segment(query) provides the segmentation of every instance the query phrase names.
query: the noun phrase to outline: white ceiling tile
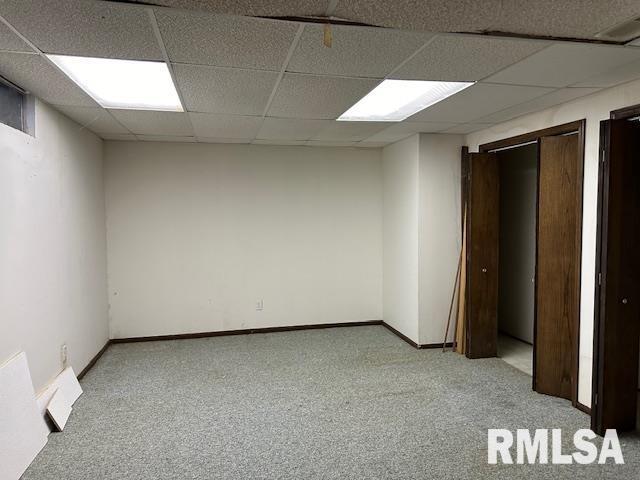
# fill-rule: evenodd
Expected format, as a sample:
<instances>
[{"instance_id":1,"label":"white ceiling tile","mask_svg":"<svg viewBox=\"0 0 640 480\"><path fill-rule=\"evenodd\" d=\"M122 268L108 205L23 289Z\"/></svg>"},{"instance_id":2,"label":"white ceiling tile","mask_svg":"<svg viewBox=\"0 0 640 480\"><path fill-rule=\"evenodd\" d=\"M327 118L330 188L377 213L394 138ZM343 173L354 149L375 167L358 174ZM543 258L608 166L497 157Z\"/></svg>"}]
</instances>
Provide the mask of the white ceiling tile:
<instances>
[{"instance_id":1,"label":"white ceiling tile","mask_svg":"<svg viewBox=\"0 0 640 480\"><path fill-rule=\"evenodd\" d=\"M44 52L71 55L148 60L161 60L162 56L149 19L147 11L107 2L80 0L4 0L0 14L22 34Z\"/></svg>"},{"instance_id":2,"label":"white ceiling tile","mask_svg":"<svg viewBox=\"0 0 640 480\"><path fill-rule=\"evenodd\" d=\"M629 47L625 47L568 43L555 44L509 67L486 79L487 82L510 84L543 86L550 87L564 87L594 76L609 70L640 59L640 50Z\"/></svg>"},{"instance_id":3,"label":"white ceiling tile","mask_svg":"<svg viewBox=\"0 0 640 480\"><path fill-rule=\"evenodd\" d=\"M213 15L209 14L181 12L164 9L156 9L156 16L169 57L172 62L231 67L239 67L280 71L286 58L288 50L295 37L298 27L297 23L254 18Z\"/></svg>"},{"instance_id":4,"label":"white ceiling tile","mask_svg":"<svg viewBox=\"0 0 640 480\"><path fill-rule=\"evenodd\" d=\"M276 140L256 139L251 142L252 144L263 145L272 145L293 146L301 146L306 145L306 140Z\"/></svg>"},{"instance_id":5,"label":"white ceiling tile","mask_svg":"<svg viewBox=\"0 0 640 480\"><path fill-rule=\"evenodd\" d=\"M114 118L108 111L100 107L84 107L62 106L55 107L64 114L78 123L82 126L98 134L104 133L109 134L126 134L130 133L127 129L118 122Z\"/></svg>"},{"instance_id":6,"label":"white ceiling tile","mask_svg":"<svg viewBox=\"0 0 640 480\"><path fill-rule=\"evenodd\" d=\"M356 146L358 142L336 142L324 141L310 140L305 143L306 146L323 147L349 147Z\"/></svg>"},{"instance_id":7,"label":"white ceiling tile","mask_svg":"<svg viewBox=\"0 0 640 480\"><path fill-rule=\"evenodd\" d=\"M347 26L332 26L332 47L326 47L323 42L324 26L308 24L288 65L287 70L293 72L362 77L382 78L429 39L429 35L375 28Z\"/></svg>"},{"instance_id":8,"label":"white ceiling tile","mask_svg":"<svg viewBox=\"0 0 640 480\"><path fill-rule=\"evenodd\" d=\"M278 74L273 72L201 66L181 65L174 65L178 86L186 103L186 110L194 112L201 112L246 115L262 115L277 79Z\"/></svg>"},{"instance_id":9,"label":"white ceiling tile","mask_svg":"<svg viewBox=\"0 0 640 480\"><path fill-rule=\"evenodd\" d=\"M492 31L516 32L549 36L563 36L569 38L593 38L596 33L633 18L640 16L640 4L635 0L619 0L615 2L610 2L598 0L563 1L551 0L511 0L502 2L492 22Z\"/></svg>"},{"instance_id":10,"label":"white ceiling tile","mask_svg":"<svg viewBox=\"0 0 640 480\"><path fill-rule=\"evenodd\" d=\"M195 135L199 137L212 138L239 138L243 139L255 137L262 123L262 117L254 116L224 115L199 113L189 113L194 130Z\"/></svg>"},{"instance_id":11,"label":"white ceiling tile","mask_svg":"<svg viewBox=\"0 0 640 480\"><path fill-rule=\"evenodd\" d=\"M635 61L613 69L611 69L573 85L573 87L599 87L608 88L640 78L640 61Z\"/></svg>"},{"instance_id":12,"label":"white ceiling tile","mask_svg":"<svg viewBox=\"0 0 640 480\"><path fill-rule=\"evenodd\" d=\"M231 15L261 16L265 17L274 16L280 17L289 16L310 16L315 17L325 15L330 2L330 0L270 0L266 1L254 0L154 0L153 3L157 5L186 9L197 7L199 11L209 11Z\"/></svg>"},{"instance_id":13,"label":"white ceiling tile","mask_svg":"<svg viewBox=\"0 0 640 480\"><path fill-rule=\"evenodd\" d=\"M450 35L446 36L438 36L414 57L390 76L390 78L410 80L469 81L479 80L540 50L550 44L545 42L462 35Z\"/></svg>"},{"instance_id":14,"label":"white ceiling tile","mask_svg":"<svg viewBox=\"0 0 640 480\"><path fill-rule=\"evenodd\" d=\"M388 129L381 132L366 139L367 142L384 142L391 143L399 141L408 137L415 134L416 132L407 131L403 130Z\"/></svg>"},{"instance_id":15,"label":"white ceiling tile","mask_svg":"<svg viewBox=\"0 0 640 480\"><path fill-rule=\"evenodd\" d=\"M389 144L391 142L380 142L360 141L362 142L358 142L356 146L358 147L365 148L381 148Z\"/></svg>"},{"instance_id":16,"label":"white ceiling tile","mask_svg":"<svg viewBox=\"0 0 640 480\"><path fill-rule=\"evenodd\" d=\"M0 22L0 51L30 52L35 52L32 48L17 35L4 24ZM0 14L2 13L0 10Z\"/></svg>"},{"instance_id":17,"label":"white ceiling tile","mask_svg":"<svg viewBox=\"0 0 640 480\"><path fill-rule=\"evenodd\" d=\"M144 135L177 136L194 136L188 117L186 113L178 112L145 111L139 110L118 110L114 109L109 111L126 127L135 134Z\"/></svg>"},{"instance_id":18,"label":"white ceiling tile","mask_svg":"<svg viewBox=\"0 0 640 480\"><path fill-rule=\"evenodd\" d=\"M217 138L197 137L197 141L200 143L228 144L247 144L251 143L252 139L250 138L241 139L239 138Z\"/></svg>"},{"instance_id":19,"label":"white ceiling tile","mask_svg":"<svg viewBox=\"0 0 640 480\"><path fill-rule=\"evenodd\" d=\"M47 60L38 55L16 53L0 52L0 73L9 80L20 87L32 93L50 104L97 107L97 103L64 74L62 73Z\"/></svg>"},{"instance_id":20,"label":"white ceiling tile","mask_svg":"<svg viewBox=\"0 0 640 480\"><path fill-rule=\"evenodd\" d=\"M137 137L135 135L131 134L114 134L100 133L99 135L102 139L106 140L121 141L137 141Z\"/></svg>"},{"instance_id":21,"label":"white ceiling tile","mask_svg":"<svg viewBox=\"0 0 640 480\"><path fill-rule=\"evenodd\" d=\"M311 139L314 140L343 142L360 141L371 136L394 124L390 122L343 122L333 121Z\"/></svg>"},{"instance_id":22,"label":"white ceiling tile","mask_svg":"<svg viewBox=\"0 0 640 480\"><path fill-rule=\"evenodd\" d=\"M501 6L501 0L484 0L480 2L472 0L428 0L428 2L417 0L396 0L392 2L381 0L351 1L346 0L339 0L334 15L338 17L369 24L400 29L439 32L486 30L490 28L491 23Z\"/></svg>"},{"instance_id":23,"label":"white ceiling tile","mask_svg":"<svg viewBox=\"0 0 640 480\"><path fill-rule=\"evenodd\" d=\"M418 122L402 121L404 122L396 123L377 133L366 138L366 142L382 142L386 143L395 142L417 133L435 133L440 132L455 125L455 123L447 122Z\"/></svg>"},{"instance_id":24,"label":"white ceiling tile","mask_svg":"<svg viewBox=\"0 0 640 480\"><path fill-rule=\"evenodd\" d=\"M499 123L530 113L543 110L581 97L595 93L600 89L592 88L565 88L554 91L548 94L495 113L479 119L480 122L491 123Z\"/></svg>"},{"instance_id":25,"label":"white ceiling tile","mask_svg":"<svg viewBox=\"0 0 640 480\"><path fill-rule=\"evenodd\" d=\"M415 121L465 123L473 122L478 119L512 106L528 101L553 91L554 89L538 87L529 87L510 85L499 85L478 83L410 117L409 121Z\"/></svg>"},{"instance_id":26,"label":"white ceiling tile","mask_svg":"<svg viewBox=\"0 0 640 480\"><path fill-rule=\"evenodd\" d=\"M331 2L334 9L328 13L329 0L153 0L154 4L222 13L252 16L304 16L321 17L329 14L336 17L383 27L435 32L476 32L491 31L512 32L522 34L580 38L593 37L596 32L630 19L640 16L640 6L637 0L575 0L569 1L547 0L421 0L340 0Z\"/></svg>"},{"instance_id":27,"label":"white ceiling tile","mask_svg":"<svg viewBox=\"0 0 640 480\"><path fill-rule=\"evenodd\" d=\"M335 119L343 113L375 87L379 83L378 80L319 76L287 73L283 77L268 112L268 116L279 117L303 118L314 119Z\"/></svg>"},{"instance_id":28,"label":"white ceiling tile","mask_svg":"<svg viewBox=\"0 0 640 480\"><path fill-rule=\"evenodd\" d=\"M441 133L452 134L467 134L490 127L493 124L487 123L470 123L466 124L457 125L451 128L446 130Z\"/></svg>"},{"instance_id":29,"label":"white ceiling tile","mask_svg":"<svg viewBox=\"0 0 640 480\"><path fill-rule=\"evenodd\" d=\"M392 2L381 0L338 0L334 16L364 23L393 28L435 32L472 32L497 31L523 34L573 38L593 38L594 34L610 26L640 16L640 5L637 0L618 0L614 2L599 0L574 0L570 1L548 0L427 0L396 0Z\"/></svg>"},{"instance_id":30,"label":"white ceiling tile","mask_svg":"<svg viewBox=\"0 0 640 480\"><path fill-rule=\"evenodd\" d=\"M196 143L196 138L192 136L172 136L150 135L137 135L138 140L142 141L163 142L186 143Z\"/></svg>"},{"instance_id":31,"label":"white ceiling tile","mask_svg":"<svg viewBox=\"0 0 640 480\"><path fill-rule=\"evenodd\" d=\"M303 141L311 138L332 123L333 120L298 119L288 118L282 118L266 117L257 135L257 139L268 140L284 140Z\"/></svg>"}]
</instances>

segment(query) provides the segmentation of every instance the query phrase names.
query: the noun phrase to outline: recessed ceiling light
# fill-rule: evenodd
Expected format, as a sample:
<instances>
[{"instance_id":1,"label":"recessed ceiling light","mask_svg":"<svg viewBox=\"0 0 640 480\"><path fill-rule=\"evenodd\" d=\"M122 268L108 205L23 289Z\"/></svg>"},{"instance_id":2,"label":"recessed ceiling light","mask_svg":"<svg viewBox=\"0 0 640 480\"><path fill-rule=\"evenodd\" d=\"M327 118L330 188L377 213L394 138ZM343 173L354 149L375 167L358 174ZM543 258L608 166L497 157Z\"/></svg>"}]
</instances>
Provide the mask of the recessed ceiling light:
<instances>
[{"instance_id":1,"label":"recessed ceiling light","mask_svg":"<svg viewBox=\"0 0 640 480\"><path fill-rule=\"evenodd\" d=\"M336 120L341 121L401 121L414 114L470 86L474 82L448 82L401 80L385 80L381 83Z\"/></svg>"},{"instance_id":2,"label":"recessed ceiling light","mask_svg":"<svg viewBox=\"0 0 640 480\"><path fill-rule=\"evenodd\" d=\"M54 55L47 55L51 60L98 103L105 108L174 111L183 111L181 103L167 66L164 62L140 61Z\"/></svg>"}]
</instances>

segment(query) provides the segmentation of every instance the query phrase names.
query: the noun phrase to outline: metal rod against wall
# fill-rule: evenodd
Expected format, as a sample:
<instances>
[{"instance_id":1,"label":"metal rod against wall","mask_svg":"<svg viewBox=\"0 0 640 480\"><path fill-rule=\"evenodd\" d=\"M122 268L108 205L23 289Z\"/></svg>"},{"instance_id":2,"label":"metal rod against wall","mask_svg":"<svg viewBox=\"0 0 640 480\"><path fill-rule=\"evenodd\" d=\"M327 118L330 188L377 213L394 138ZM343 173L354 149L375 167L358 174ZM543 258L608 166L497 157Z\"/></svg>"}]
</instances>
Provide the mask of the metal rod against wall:
<instances>
[{"instance_id":1,"label":"metal rod against wall","mask_svg":"<svg viewBox=\"0 0 640 480\"><path fill-rule=\"evenodd\" d=\"M446 350L447 340L450 326L454 303L456 298L456 294L458 287L458 283L460 278L463 253L461 249L458 263L457 270L455 278L451 302L448 316L446 328L445 335L443 343L443 352L447 351Z\"/></svg>"}]
</instances>

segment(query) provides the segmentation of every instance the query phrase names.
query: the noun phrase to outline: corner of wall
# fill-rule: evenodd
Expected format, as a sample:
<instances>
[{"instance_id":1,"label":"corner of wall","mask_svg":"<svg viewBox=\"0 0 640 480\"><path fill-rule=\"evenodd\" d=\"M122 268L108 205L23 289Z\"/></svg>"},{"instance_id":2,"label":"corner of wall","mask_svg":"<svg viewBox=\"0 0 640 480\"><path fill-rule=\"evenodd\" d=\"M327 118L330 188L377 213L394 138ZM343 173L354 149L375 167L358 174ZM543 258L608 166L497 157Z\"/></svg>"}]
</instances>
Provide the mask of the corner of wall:
<instances>
[{"instance_id":1,"label":"corner of wall","mask_svg":"<svg viewBox=\"0 0 640 480\"><path fill-rule=\"evenodd\" d=\"M383 318L385 322L419 344L418 325L418 174L419 135L415 135L383 148Z\"/></svg>"},{"instance_id":2,"label":"corner of wall","mask_svg":"<svg viewBox=\"0 0 640 480\"><path fill-rule=\"evenodd\" d=\"M453 293L461 244L460 235L460 154L464 139L463 135L429 134L420 133L384 148L383 211L384 249L383 298L384 320L419 344L441 343L444 338L448 312Z\"/></svg>"},{"instance_id":3,"label":"corner of wall","mask_svg":"<svg viewBox=\"0 0 640 480\"><path fill-rule=\"evenodd\" d=\"M419 316L418 325L419 343L424 344L442 343L445 335L446 325L454 289L461 246L460 229L460 155L464 140L463 135L435 134L420 134L419 149L419 165L418 256L419 274L418 278ZM452 339L452 328L450 328L448 342Z\"/></svg>"}]
</instances>

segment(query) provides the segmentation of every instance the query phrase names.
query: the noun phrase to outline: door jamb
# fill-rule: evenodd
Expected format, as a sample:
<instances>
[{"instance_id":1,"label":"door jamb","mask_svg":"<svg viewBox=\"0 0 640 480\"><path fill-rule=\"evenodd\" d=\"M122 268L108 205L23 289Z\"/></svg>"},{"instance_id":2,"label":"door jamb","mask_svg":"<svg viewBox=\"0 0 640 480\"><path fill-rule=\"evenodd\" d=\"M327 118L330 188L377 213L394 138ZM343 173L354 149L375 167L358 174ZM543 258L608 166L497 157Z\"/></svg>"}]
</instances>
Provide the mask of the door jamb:
<instances>
[{"instance_id":1,"label":"door jamb","mask_svg":"<svg viewBox=\"0 0 640 480\"><path fill-rule=\"evenodd\" d=\"M586 119L580 120L547 128L492 142L479 145L479 152L484 153L505 148L518 146L522 144L537 141L542 137L563 135L578 132L580 147L580 152L584 155L584 135Z\"/></svg>"},{"instance_id":2,"label":"door jamb","mask_svg":"<svg viewBox=\"0 0 640 480\"><path fill-rule=\"evenodd\" d=\"M464 239L465 233L468 242L469 236L469 227L470 223L469 204L470 158L468 146L463 146L461 154L461 239ZM463 323L463 335L462 340L464 344L465 357L469 351L468 346L469 318L468 314L469 310L469 297L466 293L464 300L464 315L462 319ZM468 265L469 251L467 244L466 258L462 259L466 264L465 287L465 292L469 292L469 267Z\"/></svg>"},{"instance_id":3,"label":"door jamb","mask_svg":"<svg viewBox=\"0 0 640 480\"><path fill-rule=\"evenodd\" d=\"M627 119L640 116L640 104L635 105L619 109L611 111L610 114L610 120Z\"/></svg>"}]
</instances>

